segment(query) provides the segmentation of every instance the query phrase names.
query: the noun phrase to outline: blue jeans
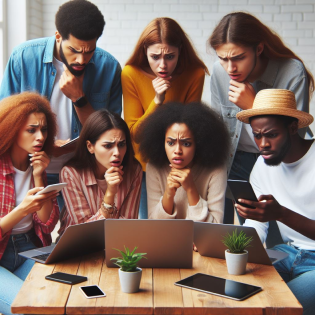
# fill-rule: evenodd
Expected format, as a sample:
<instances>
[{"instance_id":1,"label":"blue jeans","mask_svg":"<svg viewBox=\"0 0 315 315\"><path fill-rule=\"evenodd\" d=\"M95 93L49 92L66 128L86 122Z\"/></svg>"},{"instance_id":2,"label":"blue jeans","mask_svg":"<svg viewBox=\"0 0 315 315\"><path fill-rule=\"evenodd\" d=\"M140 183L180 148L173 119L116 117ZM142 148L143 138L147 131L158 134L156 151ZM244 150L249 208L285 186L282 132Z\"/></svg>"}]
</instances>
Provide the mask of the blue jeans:
<instances>
[{"instance_id":1,"label":"blue jeans","mask_svg":"<svg viewBox=\"0 0 315 315\"><path fill-rule=\"evenodd\" d=\"M249 181L250 174L259 155L260 154L251 153L243 151L237 151L235 155L228 179L240 180L244 180ZM229 224L234 224L234 206L232 200L226 197L225 202L224 219L224 223ZM245 219L241 217L237 213L240 224L244 224Z\"/></svg>"},{"instance_id":2,"label":"blue jeans","mask_svg":"<svg viewBox=\"0 0 315 315\"><path fill-rule=\"evenodd\" d=\"M295 296L303 307L303 315L309 315L314 314L315 310L315 251L301 250L285 244L281 244L272 248L289 254L287 258L280 261L274 265L274 266Z\"/></svg>"},{"instance_id":3,"label":"blue jeans","mask_svg":"<svg viewBox=\"0 0 315 315\"><path fill-rule=\"evenodd\" d=\"M48 185L55 184L59 183L59 174L48 174L47 172L47 181ZM62 194L62 191L60 191L59 195L57 197L57 201L59 209L59 212L61 212L65 204L64 201Z\"/></svg>"},{"instance_id":4,"label":"blue jeans","mask_svg":"<svg viewBox=\"0 0 315 315\"><path fill-rule=\"evenodd\" d=\"M147 199L146 181L146 174L144 171L143 174L141 188L141 193L139 211L139 219L148 219Z\"/></svg>"},{"instance_id":5,"label":"blue jeans","mask_svg":"<svg viewBox=\"0 0 315 315\"><path fill-rule=\"evenodd\" d=\"M17 253L35 248L36 248L35 244L37 243L38 239L33 229L25 234L11 235L8 244L0 261L0 313L7 315L11 315L11 305L17 294L22 286L24 281L32 268L34 264L34 261L20 257Z\"/></svg>"}]
</instances>

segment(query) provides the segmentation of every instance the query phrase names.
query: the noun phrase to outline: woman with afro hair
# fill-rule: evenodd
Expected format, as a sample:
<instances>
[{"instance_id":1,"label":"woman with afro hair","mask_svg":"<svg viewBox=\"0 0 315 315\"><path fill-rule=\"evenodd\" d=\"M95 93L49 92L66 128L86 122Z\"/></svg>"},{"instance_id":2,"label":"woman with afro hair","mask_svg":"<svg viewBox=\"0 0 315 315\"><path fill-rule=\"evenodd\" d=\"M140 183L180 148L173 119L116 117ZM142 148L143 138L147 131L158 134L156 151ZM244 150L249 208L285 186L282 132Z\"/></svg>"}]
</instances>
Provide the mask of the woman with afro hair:
<instances>
[{"instance_id":1,"label":"woman with afro hair","mask_svg":"<svg viewBox=\"0 0 315 315\"><path fill-rule=\"evenodd\" d=\"M229 136L226 128L215 112L202 103L190 103L185 105L180 103L171 102L159 108L142 123L136 137L136 141L140 143L140 152L147 163L148 219L188 219L207 222L222 223L223 219L224 200L227 178L226 160L228 155L229 141Z\"/></svg>"}]
</instances>

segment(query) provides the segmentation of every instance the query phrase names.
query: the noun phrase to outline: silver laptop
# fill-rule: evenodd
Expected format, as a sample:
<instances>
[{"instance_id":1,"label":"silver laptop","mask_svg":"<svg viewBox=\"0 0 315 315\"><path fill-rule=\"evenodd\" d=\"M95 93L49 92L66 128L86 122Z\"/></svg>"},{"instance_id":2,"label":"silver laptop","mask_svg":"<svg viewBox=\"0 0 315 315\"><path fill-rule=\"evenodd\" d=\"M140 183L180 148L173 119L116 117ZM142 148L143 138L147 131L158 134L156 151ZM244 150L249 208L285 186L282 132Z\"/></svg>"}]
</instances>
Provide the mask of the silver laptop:
<instances>
[{"instance_id":1,"label":"silver laptop","mask_svg":"<svg viewBox=\"0 0 315 315\"><path fill-rule=\"evenodd\" d=\"M147 259L140 259L138 266L146 268L192 268L193 254L193 221L189 220L141 220L137 219L133 220L121 220L110 219L105 221L105 240L106 262L107 267L118 267L109 259L115 257L121 257L120 253L116 249L124 250L124 246L128 247L131 251L136 246L138 247L137 252L146 253Z\"/></svg>"},{"instance_id":2,"label":"silver laptop","mask_svg":"<svg viewBox=\"0 0 315 315\"><path fill-rule=\"evenodd\" d=\"M32 259L38 262L45 264L53 263L76 257L95 252L105 249L104 234L104 225L105 219L96 221L70 226L64 232L57 244L27 251L18 254L24 257Z\"/></svg>"},{"instance_id":3,"label":"silver laptop","mask_svg":"<svg viewBox=\"0 0 315 315\"><path fill-rule=\"evenodd\" d=\"M248 236L252 236L253 240L250 247L246 248L249 254L248 257L248 262L269 265L271 265L287 257L288 254L278 251L267 249L265 249L255 229L251 227L242 226L226 224L220 224L200 222L194 222L194 242L201 256L205 256L223 259L225 259L225 250L227 249L222 242L222 240L227 233L232 234L236 227L238 232L243 231Z\"/></svg>"}]
</instances>

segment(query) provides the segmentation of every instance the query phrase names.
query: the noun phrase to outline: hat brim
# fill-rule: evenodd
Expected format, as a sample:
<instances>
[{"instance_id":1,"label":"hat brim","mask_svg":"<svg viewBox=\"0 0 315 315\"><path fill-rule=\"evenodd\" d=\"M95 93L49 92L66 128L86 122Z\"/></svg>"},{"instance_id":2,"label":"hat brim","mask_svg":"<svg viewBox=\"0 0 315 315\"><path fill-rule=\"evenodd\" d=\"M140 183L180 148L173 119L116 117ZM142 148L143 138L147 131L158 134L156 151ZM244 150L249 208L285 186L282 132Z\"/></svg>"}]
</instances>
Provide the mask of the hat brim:
<instances>
[{"instance_id":1,"label":"hat brim","mask_svg":"<svg viewBox=\"0 0 315 315\"><path fill-rule=\"evenodd\" d=\"M308 126L312 123L314 119L313 116L305 112L293 109L285 109L285 112L283 108L271 107L273 108L258 108L246 110L240 111L242 112L237 113L236 117L238 119L244 123L249 124L249 120L250 118L255 116L270 115L279 115L293 117L298 119L298 128L303 128Z\"/></svg>"}]
</instances>

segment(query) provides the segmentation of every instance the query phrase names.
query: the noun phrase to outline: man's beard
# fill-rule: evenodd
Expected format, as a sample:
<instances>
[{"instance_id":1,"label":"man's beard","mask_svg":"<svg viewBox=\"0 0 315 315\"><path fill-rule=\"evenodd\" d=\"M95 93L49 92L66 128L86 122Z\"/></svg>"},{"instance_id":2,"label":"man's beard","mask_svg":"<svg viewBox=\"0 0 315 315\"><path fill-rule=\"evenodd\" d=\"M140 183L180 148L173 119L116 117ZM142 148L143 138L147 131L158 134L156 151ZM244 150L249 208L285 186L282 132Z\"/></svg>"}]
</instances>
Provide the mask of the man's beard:
<instances>
[{"instance_id":1,"label":"man's beard","mask_svg":"<svg viewBox=\"0 0 315 315\"><path fill-rule=\"evenodd\" d=\"M66 66L69 71L75 76L78 77L82 75L83 75L83 74L85 70L85 68L82 70L74 70L70 64L69 66L69 63L67 61L63 52L62 46L62 42L60 45L59 54L62 61Z\"/></svg>"},{"instance_id":2,"label":"man's beard","mask_svg":"<svg viewBox=\"0 0 315 315\"><path fill-rule=\"evenodd\" d=\"M291 146L291 141L289 136L288 134L287 139L281 148L279 154L273 158L271 159L264 159L265 164L269 166L276 166L280 164L283 160L287 154Z\"/></svg>"}]
</instances>

